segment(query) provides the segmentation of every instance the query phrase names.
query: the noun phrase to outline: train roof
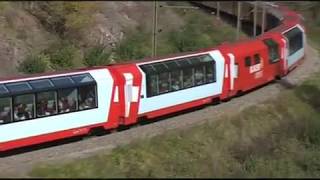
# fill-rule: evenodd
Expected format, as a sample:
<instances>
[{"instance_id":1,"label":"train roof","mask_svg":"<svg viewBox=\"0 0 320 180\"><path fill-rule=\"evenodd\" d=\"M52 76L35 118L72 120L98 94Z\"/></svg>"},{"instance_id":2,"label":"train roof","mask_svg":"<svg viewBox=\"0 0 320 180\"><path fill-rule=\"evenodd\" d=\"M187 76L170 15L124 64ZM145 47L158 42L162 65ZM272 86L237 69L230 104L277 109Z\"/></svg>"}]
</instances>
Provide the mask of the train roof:
<instances>
[{"instance_id":1,"label":"train roof","mask_svg":"<svg viewBox=\"0 0 320 180\"><path fill-rule=\"evenodd\" d=\"M154 57L148 56L150 57L144 57L146 58L136 60L132 60L128 62L122 62L115 64L114 64L111 66L118 65L130 65L134 64L151 63L156 62L164 60L169 60L174 59L185 56L190 56L215 50L218 49L215 47L210 47L206 48L203 48L195 51L181 52L176 53L172 54L159 56Z\"/></svg>"},{"instance_id":2,"label":"train roof","mask_svg":"<svg viewBox=\"0 0 320 180\"><path fill-rule=\"evenodd\" d=\"M229 52L234 54L236 56L243 56L251 53L249 52L251 51L253 52L261 50L265 48L264 44L261 40L257 39L249 39L251 40L240 41L242 42L229 43L223 44L217 47L220 51L225 53Z\"/></svg>"},{"instance_id":3,"label":"train roof","mask_svg":"<svg viewBox=\"0 0 320 180\"><path fill-rule=\"evenodd\" d=\"M107 67L108 66L96 66L97 67L78 68L80 69L66 70L54 71L43 73L28 74L26 75L21 74L16 76L4 77L0 77L0 83L18 81L20 81L34 79L40 79L50 77L66 76L67 75L79 74L87 72L93 70L99 69L103 69Z\"/></svg>"}]
</instances>

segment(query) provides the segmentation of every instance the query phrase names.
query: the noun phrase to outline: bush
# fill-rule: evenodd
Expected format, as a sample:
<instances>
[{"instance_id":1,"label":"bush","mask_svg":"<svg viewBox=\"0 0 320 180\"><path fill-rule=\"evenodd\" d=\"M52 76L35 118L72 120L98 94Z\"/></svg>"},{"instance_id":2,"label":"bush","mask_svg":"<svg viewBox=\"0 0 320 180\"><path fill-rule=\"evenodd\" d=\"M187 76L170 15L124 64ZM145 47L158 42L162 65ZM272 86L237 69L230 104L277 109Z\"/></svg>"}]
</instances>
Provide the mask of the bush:
<instances>
[{"instance_id":1,"label":"bush","mask_svg":"<svg viewBox=\"0 0 320 180\"><path fill-rule=\"evenodd\" d=\"M198 30L194 28L191 26L192 27L187 27L185 28L181 31L174 31L170 33L169 38L169 42L173 44L173 45L179 53L180 52L193 51L198 49L201 48L207 47L210 43L210 37L207 35L202 33Z\"/></svg>"},{"instance_id":2,"label":"bush","mask_svg":"<svg viewBox=\"0 0 320 180\"><path fill-rule=\"evenodd\" d=\"M27 74L37 73L41 73L46 71L47 68L48 70L48 66L50 58L46 55L44 54L40 54L35 56L33 55L28 56L26 60L19 64L18 69L20 72L29 73Z\"/></svg>"},{"instance_id":3,"label":"bush","mask_svg":"<svg viewBox=\"0 0 320 180\"><path fill-rule=\"evenodd\" d=\"M235 32L232 28L227 26L223 28L217 28L213 26L211 18L197 13L191 13L186 15L185 14L186 24L181 29L180 31L172 31L168 34L167 39L168 37L168 42L171 46L175 47L177 52L193 51L211 46L215 46L219 44L224 41L232 41L234 38L234 32ZM201 21L198 20L201 19Z\"/></svg>"},{"instance_id":4,"label":"bush","mask_svg":"<svg viewBox=\"0 0 320 180\"><path fill-rule=\"evenodd\" d=\"M115 59L120 61L131 60L140 59L151 55L152 48L151 43L151 33L142 30L142 29L138 28L138 30L133 31L128 33L128 34L125 39L120 42L116 47L115 52Z\"/></svg>"},{"instance_id":5,"label":"bush","mask_svg":"<svg viewBox=\"0 0 320 180\"><path fill-rule=\"evenodd\" d=\"M67 42L63 42L61 43L55 44L48 48L48 49L44 52L50 56L50 60L53 69L69 69L73 67L74 66L74 62L73 61L77 54L77 49L71 43Z\"/></svg>"},{"instance_id":6,"label":"bush","mask_svg":"<svg viewBox=\"0 0 320 180\"><path fill-rule=\"evenodd\" d=\"M93 66L106 65L110 63L110 57L111 53L105 50L105 48L101 46L98 46L91 48L85 55L84 59L84 63L85 65L90 67Z\"/></svg>"}]
</instances>

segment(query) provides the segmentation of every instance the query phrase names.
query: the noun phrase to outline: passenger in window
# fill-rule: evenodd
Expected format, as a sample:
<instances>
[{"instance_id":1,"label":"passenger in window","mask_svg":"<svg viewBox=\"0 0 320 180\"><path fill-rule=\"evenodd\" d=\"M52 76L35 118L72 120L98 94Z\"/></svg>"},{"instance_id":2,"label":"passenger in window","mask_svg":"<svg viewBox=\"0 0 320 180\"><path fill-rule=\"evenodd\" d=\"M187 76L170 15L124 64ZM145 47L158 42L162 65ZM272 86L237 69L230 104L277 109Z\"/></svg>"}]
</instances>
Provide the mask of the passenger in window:
<instances>
[{"instance_id":1,"label":"passenger in window","mask_svg":"<svg viewBox=\"0 0 320 180\"><path fill-rule=\"evenodd\" d=\"M26 104L24 104L20 103L19 105L15 107L15 120L23 120L30 119L31 115L30 110L28 110Z\"/></svg>"},{"instance_id":2,"label":"passenger in window","mask_svg":"<svg viewBox=\"0 0 320 180\"><path fill-rule=\"evenodd\" d=\"M69 112L70 110L70 106L67 98L63 97L60 99L59 100L59 104L58 102L59 108L59 113Z\"/></svg>"},{"instance_id":3,"label":"passenger in window","mask_svg":"<svg viewBox=\"0 0 320 180\"><path fill-rule=\"evenodd\" d=\"M3 107L0 112L1 112L0 115L0 124L3 123L5 123L10 122L11 118L10 113L10 107Z\"/></svg>"},{"instance_id":4,"label":"passenger in window","mask_svg":"<svg viewBox=\"0 0 320 180\"><path fill-rule=\"evenodd\" d=\"M55 107L55 103L51 101L50 100L50 104L48 100L41 100L41 101L38 105L38 110L37 108L38 116L48 116L56 113Z\"/></svg>"},{"instance_id":5,"label":"passenger in window","mask_svg":"<svg viewBox=\"0 0 320 180\"><path fill-rule=\"evenodd\" d=\"M94 101L92 97L88 97L90 98L86 98L83 103L80 104L79 109L81 110L91 108L95 106L94 103Z\"/></svg>"},{"instance_id":6,"label":"passenger in window","mask_svg":"<svg viewBox=\"0 0 320 180\"><path fill-rule=\"evenodd\" d=\"M79 91L79 110L87 109L92 108L96 106L95 101L95 87L93 86L85 86L87 87L82 87Z\"/></svg>"},{"instance_id":7,"label":"passenger in window","mask_svg":"<svg viewBox=\"0 0 320 180\"><path fill-rule=\"evenodd\" d=\"M175 91L180 89L180 81L175 80L173 82L172 80L172 85L170 86L173 88L171 89Z\"/></svg>"},{"instance_id":8,"label":"passenger in window","mask_svg":"<svg viewBox=\"0 0 320 180\"><path fill-rule=\"evenodd\" d=\"M41 100L40 103L39 102L37 106L38 106L37 110L38 116L42 116L49 115L45 112L47 112L47 101L45 100Z\"/></svg>"},{"instance_id":9,"label":"passenger in window","mask_svg":"<svg viewBox=\"0 0 320 180\"><path fill-rule=\"evenodd\" d=\"M46 114L50 115L55 114L56 114L56 105L55 101L48 101L47 103Z\"/></svg>"},{"instance_id":10,"label":"passenger in window","mask_svg":"<svg viewBox=\"0 0 320 180\"><path fill-rule=\"evenodd\" d=\"M202 71L196 71L195 75L196 85L199 85L204 83L204 78L203 80L204 74Z\"/></svg>"},{"instance_id":11,"label":"passenger in window","mask_svg":"<svg viewBox=\"0 0 320 180\"><path fill-rule=\"evenodd\" d=\"M159 91L160 93L164 93L169 91L169 84L165 82L165 83L160 84L159 87Z\"/></svg>"},{"instance_id":12,"label":"passenger in window","mask_svg":"<svg viewBox=\"0 0 320 180\"><path fill-rule=\"evenodd\" d=\"M187 88L193 86L193 83L192 76L187 76L185 77L184 78L185 81L184 82L184 88Z\"/></svg>"}]
</instances>

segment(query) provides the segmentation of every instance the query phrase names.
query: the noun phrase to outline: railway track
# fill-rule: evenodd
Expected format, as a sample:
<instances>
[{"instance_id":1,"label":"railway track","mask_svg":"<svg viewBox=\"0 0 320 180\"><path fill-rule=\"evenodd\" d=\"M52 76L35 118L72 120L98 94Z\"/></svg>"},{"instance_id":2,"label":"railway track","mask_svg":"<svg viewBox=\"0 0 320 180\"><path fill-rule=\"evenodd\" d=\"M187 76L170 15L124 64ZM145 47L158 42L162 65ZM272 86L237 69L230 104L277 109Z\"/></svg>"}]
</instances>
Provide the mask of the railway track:
<instances>
[{"instance_id":1,"label":"railway track","mask_svg":"<svg viewBox=\"0 0 320 180\"><path fill-rule=\"evenodd\" d=\"M31 148L26 148L14 151L13 153L1 158L0 161L0 177L27 177L27 172L31 169L34 164L44 162L56 162L67 161L87 157L96 153L110 151L116 147L122 145L127 144L136 140L150 138L157 135L162 134L171 130L183 129L202 124L211 121L215 121L228 111L228 114L239 113L246 107L258 104L268 99L272 99L281 91L293 85L297 85L320 68L318 52L308 45L306 48L306 56L303 64L293 71L279 83L271 83L252 92L244 95L240 97L234 98L230 101L218 105L210 106L194 111L182 114L149 124L128 129L128 130L101 136L94 136L80 140L76 139L71 139L49 144L35 146ZM58 146L53 145L58 144Z\"/></svg>"}]
</instances>

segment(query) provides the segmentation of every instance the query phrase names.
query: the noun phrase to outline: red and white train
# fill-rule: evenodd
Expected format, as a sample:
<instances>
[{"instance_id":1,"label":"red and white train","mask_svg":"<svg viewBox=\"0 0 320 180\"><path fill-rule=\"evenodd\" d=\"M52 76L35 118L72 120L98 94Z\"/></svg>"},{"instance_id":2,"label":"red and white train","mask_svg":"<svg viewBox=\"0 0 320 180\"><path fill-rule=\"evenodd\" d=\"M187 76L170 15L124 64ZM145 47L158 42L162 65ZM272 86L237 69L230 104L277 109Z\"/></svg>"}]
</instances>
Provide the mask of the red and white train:
<instances>
[{"instance_id":1,"label":"red and white train","mask_svg":"<svg viewBox=\"0 0 320 180\"><path fill-rule=\"evenodd\" d=\"M267 83L278 77L282 77L299 64L304 57L306 40L304 27L302 25L299 15L283 7L275 7L283 16L280 25L255 39L229 44L224 44L214 48L205 49L195 52L179 54L170 57L149 59L143 61L77 70L70 72L35 75L30 77L4 79L0 80L0 152L12 149L74 136L85 135L93 128L102 127L107 130L114 129L121 125L136 124L139 118L145 118L151 120L156 117L217 101L229 99L236 95Z\"/></svg>"}]
</instances>

